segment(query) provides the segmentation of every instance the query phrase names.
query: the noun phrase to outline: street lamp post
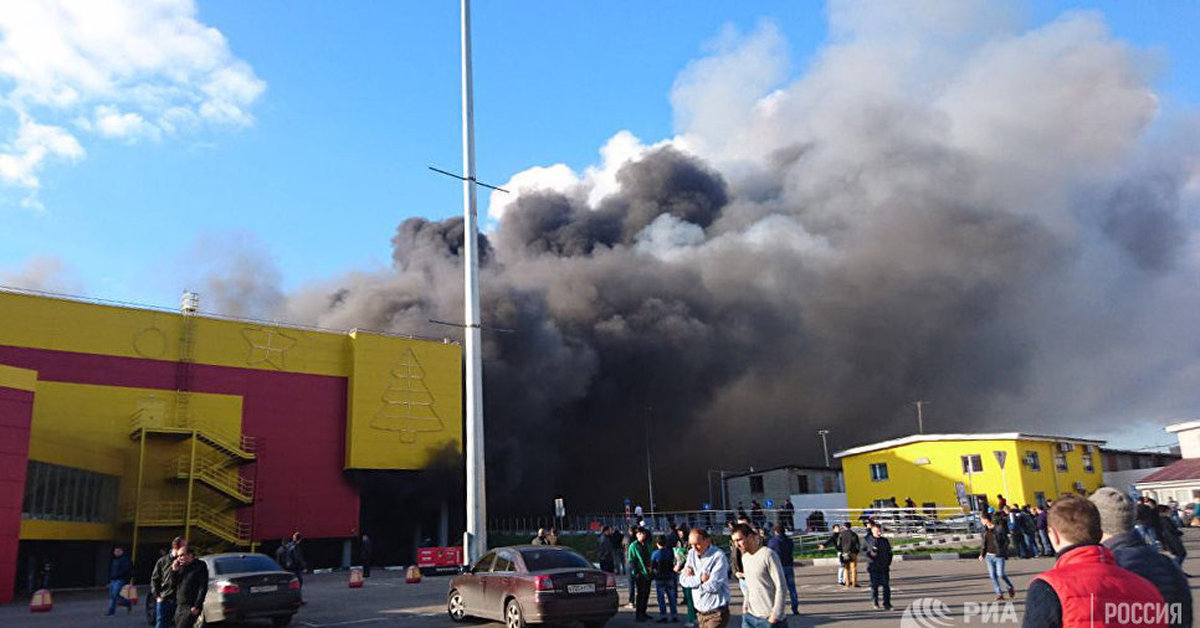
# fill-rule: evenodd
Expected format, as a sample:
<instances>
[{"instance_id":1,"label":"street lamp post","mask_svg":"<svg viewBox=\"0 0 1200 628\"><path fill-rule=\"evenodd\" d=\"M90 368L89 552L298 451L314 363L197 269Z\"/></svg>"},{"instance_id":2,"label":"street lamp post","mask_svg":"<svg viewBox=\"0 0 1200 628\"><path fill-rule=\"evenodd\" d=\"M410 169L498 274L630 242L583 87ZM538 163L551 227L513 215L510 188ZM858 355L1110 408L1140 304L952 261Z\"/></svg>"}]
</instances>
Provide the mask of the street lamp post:
<instances>
[{"instance_id":1,"label":"street lamp post","mask_svg":"<svg viewBox=\"0 0 1200 628\"><path fill-rule=\"evenodd\" d=\"M821 438L823 449L825 462L825 466L829 469L831 467L827 442L827 435L829 434L829 430L825 429L822 429L817 431Z\"/></svg>"},{"instance_id":2,"label":"street lamp post","mask_svg":"<svg viewBox=\"0 0 1200 628\"><path fill-rule=\"evenodd\" d=\"M475 152L474 148L473 93L471 65L470 9L469 0L461 0L462 65L462 91L464 232L463 257L464 261L465 359L466 391L465 398L467 500L465 558L468 564L478 560L487 550L483 412L482 369L478 268Z\"/></svg>"}]
</instances>

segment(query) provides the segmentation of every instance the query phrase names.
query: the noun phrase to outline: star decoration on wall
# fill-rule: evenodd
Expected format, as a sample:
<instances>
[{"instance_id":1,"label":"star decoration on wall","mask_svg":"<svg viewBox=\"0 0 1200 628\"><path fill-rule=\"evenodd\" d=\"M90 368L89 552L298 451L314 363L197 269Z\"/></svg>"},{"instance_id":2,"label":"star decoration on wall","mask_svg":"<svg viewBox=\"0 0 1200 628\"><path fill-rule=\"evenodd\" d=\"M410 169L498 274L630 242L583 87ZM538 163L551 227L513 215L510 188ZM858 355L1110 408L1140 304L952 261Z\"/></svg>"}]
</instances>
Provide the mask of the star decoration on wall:
<instances>
[{"instance_id":1,"label":"star decoration on wall","mask_svg":"<svg viewBox=\"0 0 1200 628\"><path fill-rule=\"evenodd\" d=\"M297 343L297 339L287 335L276 329L264 328L247 328L242 330L242 334L249 344L249 351L246 361L247 365L266 364L278 370L284 370L286 353Z\"/></svg>"}]
</instances>

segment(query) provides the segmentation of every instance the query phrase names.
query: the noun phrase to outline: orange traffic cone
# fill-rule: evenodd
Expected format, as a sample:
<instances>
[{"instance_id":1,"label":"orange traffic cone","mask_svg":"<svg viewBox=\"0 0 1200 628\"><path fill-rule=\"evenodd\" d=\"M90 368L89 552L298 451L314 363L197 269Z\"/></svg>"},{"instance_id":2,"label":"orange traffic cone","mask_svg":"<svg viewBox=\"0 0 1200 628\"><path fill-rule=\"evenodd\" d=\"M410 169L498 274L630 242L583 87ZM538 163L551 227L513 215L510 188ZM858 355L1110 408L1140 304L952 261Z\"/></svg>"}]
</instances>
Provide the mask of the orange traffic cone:
<instances>
[{"instance_id":1,"label":"orange traffic cone","mask_svg":"<svg viewBox=\"0 0 1200 628\"><path fill-rule=\"evenodd\" d=\"M363 588L363 572L361 567L351 567L349 574L349 580L348 584L349 588Z\"/></svg>"},{"instance_id":2,"label":"orange traffic cone","mask_svg":"<svg viewBox=\"0 0 1200 628\"><path fill-rule=\"evenodd\" d=\"M30 608L30 612L49 612L52 608L52 598L49 589L40 589L35 591L31 599Z\"/></svg>"},{"instance_id":3,"label":"orange traffic cone","mask_svg":"<svg viewBox=\"0 0 1200 628\"><path fill-rule=\"evenodd\" d=\"M417 565L410 565L406 571L406 583L412 584L421 582L421 571Z\"/></svg>"}]
</instances>

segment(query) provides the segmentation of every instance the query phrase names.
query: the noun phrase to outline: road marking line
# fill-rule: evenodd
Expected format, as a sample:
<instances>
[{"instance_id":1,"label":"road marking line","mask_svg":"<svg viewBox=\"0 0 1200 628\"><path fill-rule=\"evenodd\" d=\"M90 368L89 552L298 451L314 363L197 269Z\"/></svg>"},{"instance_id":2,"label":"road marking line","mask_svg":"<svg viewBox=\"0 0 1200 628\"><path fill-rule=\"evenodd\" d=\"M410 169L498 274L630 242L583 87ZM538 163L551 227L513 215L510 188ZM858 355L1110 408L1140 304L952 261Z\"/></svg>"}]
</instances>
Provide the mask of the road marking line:
<instances>
[{"instance_id":1,"label":"road marking line","mask_svg":"<svg viewBox=\"0 0 1200 628\"><path fill-rule=\"evenodd\" d=\"M336 626L340 626L381 621L386 621L386 618L369 618L367 619L355 620L323 624L321 623L299 622L303 625L315 628L322 628Z\"/></svg>"}]
</instances>

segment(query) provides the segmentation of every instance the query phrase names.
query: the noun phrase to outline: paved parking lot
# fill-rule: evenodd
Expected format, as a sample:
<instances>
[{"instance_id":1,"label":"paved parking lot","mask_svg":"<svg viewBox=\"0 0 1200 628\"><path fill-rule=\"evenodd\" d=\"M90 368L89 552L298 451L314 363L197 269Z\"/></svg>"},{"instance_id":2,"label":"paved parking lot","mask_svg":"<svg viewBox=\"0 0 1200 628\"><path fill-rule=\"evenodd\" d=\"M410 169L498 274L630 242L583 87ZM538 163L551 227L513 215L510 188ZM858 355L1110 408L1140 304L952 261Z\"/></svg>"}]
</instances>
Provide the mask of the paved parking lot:
<instances>
[{"instance_id":1,"label":"paved parking lot","mask_svg":"<svg viewBox=\"0 0 1200 628\"><path fill-rule=\"evenodd\" d=\"M802 615L789 618L789 628L837 624L868 628L899 627L902 612L914 599L936 597L949 606L956 625L962 625L963 605L991 603L993 597L983 564L973 560L933 560L895 563L892 572L894 611L882 612L871 609L865 573L860 574L864 587L849 591L835 585L835 567L800 567L796 570ZM296 617L293 625L307 628L346 627L379 628L402 626L414 628L447 628L454 625L445 615L444 601L449 577L426 577L420 584L406 584L402 572L376 570L363 589L348 589L346 573L317 574L305 577L305 597L308 602ZM0 626L7 628L50 628L107 627L140 628L146 625L140 613L103 617L106 604L103 592L91 591L59 594L52 613L30 614L25 600L0 608ZM1018 625L1023 613L1023 592L1032 577L1053 564L1051 559L1009 560L1009 574L1019 590L1010 607L997 607L994 619L1016 618L1012 621L993 621L991 625ZM633 621L633 610L623 607L608 627L627 628L646 626ZM1200 533L1189 531L1188 545L1191 555L1200 555ZM1184 568L1190 572L1200 572L1200 559L1189 558ZM734 618L730 625L736 628L739 603L735 585ZM652 595L650 613L658 616ZM622 602L628 597L622 588ZM972 625L980 624L978 616Z\"/></svg>"}]
</instances>

